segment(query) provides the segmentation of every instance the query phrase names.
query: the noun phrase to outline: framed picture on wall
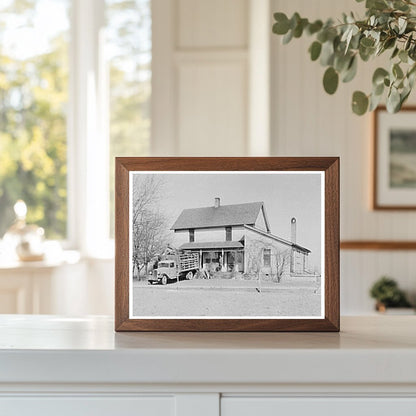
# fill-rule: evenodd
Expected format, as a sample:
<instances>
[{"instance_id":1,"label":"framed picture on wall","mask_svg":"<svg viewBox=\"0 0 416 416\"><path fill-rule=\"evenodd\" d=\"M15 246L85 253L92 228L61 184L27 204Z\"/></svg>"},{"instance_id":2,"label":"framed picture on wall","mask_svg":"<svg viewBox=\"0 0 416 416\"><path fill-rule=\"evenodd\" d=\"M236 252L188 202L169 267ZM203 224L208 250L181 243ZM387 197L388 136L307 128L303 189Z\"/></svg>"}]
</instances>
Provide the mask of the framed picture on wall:
<instances>
[{"instance_id":1,"label":"framed picture on wall","mask_svg":"<svg viewBox=\"0 0 416 416\"><path fill-rule=\"evenodd\" d=\"M339 158L116 158L116 269L115 330L120 331L339 331Z\"/></svg>"},{"instance_id":2,"label":"framed picture on wall","mask_svg":"<svg viewBox=\"0 0 416 416\"><path fill-rule=\"evenodd\" d=\"M416 107L405 107L399 113L393 114L388 113L384 107L380 107L374 113L374 153L373 208L389 210L411 210L416 209Z\"/></svg>"}]
</instances>

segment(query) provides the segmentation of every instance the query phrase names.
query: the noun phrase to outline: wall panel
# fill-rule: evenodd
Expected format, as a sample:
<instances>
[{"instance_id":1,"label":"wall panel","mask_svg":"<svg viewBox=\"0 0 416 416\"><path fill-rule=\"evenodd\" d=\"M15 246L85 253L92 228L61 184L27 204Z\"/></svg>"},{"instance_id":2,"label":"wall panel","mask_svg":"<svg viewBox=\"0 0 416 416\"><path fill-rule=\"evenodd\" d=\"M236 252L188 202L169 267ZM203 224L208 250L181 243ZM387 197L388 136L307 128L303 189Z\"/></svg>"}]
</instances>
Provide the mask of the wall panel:
<instances>
[{"instance_id":1,"label":"wall panel","mask_svg":"<svg viewBox=\"0 0 416 416\"><path fill-rule=\"evenodd\" d=\"M180 156L212 156L221 155L225 156L244 155L245 150L246 120L246 89L247 79L245 62L237 61L228 62L220 61L197 61L189 63L181 63L178 69L178 125L179 152Z\"/></svg>"},{"instance_id":2,"label":"wall panel","mask_svg":"<svg viewBox=\"0 0 416 416\"><path fill-rule=\"evenodd\" d=\"M209 156L243 155L247 152L248 122L248 99L250 84L248 69L250 32L248 20L250 0L153 0L153 60L152 73L153 79L152 114L152 155Z\"/></svg>"},{"instance_id":3,"label":"wall panel","mask_svg":"<svg viewBox=\"0 0 416 416\"><path fill-rule=\"evenodd\" d=\"M248 0L178 0L178 4L177 11L178 15L177 36L179 49L232 48L246 48L248 41Z\"/></svg>"}]
</instances>

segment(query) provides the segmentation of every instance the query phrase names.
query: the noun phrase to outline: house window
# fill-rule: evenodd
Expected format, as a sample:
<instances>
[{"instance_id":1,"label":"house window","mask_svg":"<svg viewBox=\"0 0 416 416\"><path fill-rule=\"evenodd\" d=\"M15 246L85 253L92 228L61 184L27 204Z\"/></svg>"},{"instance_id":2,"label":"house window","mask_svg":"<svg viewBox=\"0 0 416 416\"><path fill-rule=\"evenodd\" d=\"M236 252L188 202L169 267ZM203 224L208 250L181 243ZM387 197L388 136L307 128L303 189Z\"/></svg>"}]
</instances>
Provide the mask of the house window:
<instances>
[{"instance_id":1,"label":"house window","mask_svg":"<svg viewBox=\"0 0 416 416\"><path fill-rule=\"evenodd\" d=\"M263 265L266 267L270 267L271 265L271 249L264 249L263 252Z\"/></svg>"},{"instance_id":2,"label":"house window","mask_svg":"<svg viewBox=\"0 0 416 416\"><path fill-rule=\"evenodd\" d=\"M232 241L232 228L231 226L227 226L226 229L226 241Z\"/></svg>"},{"instance_id":3,"label":"house window","mask_svg":"<svg viewBox=\"0 0 416 416\"><path fill-rule=\"evenodd\" d=\"M189 242L194 242L195 240L195 230L193 229L189 229Z\"/></svg>"}]
</instances>

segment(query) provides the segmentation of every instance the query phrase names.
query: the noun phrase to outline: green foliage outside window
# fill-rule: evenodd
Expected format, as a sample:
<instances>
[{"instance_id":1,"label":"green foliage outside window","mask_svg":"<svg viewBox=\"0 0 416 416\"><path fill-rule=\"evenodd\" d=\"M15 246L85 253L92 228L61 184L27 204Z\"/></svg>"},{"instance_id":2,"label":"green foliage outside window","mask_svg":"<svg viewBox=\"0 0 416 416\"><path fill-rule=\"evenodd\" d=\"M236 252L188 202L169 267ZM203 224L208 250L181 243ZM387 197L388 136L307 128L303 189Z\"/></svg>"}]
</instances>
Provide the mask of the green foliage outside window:
<instances>
[{"instance_id":1,"label":"green foliage outside window","mask_svg":"<svg viewBox=\"0 0 416 416\"><path fill-rule=\"evenodd\" d=\"M3 0L0 5L0 239L14 220L13 206L17 199L23 199L28 205L27 221L45 228L47 238L65 239L67 231L67 125L69 66L69 12L70 0ZM151 64L151 13L150 0L106 0L107 55L108 59L110 113L110 181L109 198L111 217L109 234L113 234L114 212L114 157L126 155L133 156L147 155L149 147L150 126ZM25 32L21 38L13 36L18 28L32 32L32 36L41 39L43 30L55 31L47 40L46 44L35 51L29 44L25 46ZM61 21L65 20L66 27L50 20L50 16L55 16L58 7ZM42 8L50 13L46 19L40 19ZM16 51L10 46L13 42L18 46Z\"/></svg>"},{"instance_id":2,"label":"green foliage outside window","mask_svg":"<svg viewBox=\"0 0 416 416\"><path fill-rule=\"evenodd\" d=\"M21 52L8 51L5 46L18 25L29 29L33 27L36 2L15 0L4 3L0 10L0 238L14 220L13 206L17 199L23 199L28 205L28 222L44 227L48 238L64 238L66 234L67 202L66 177L67 173L66 156L66 118L65 113L68 97L68 47L67 30L56 34L42 53L32 54L30 46L18 45Z\"/></svg>"}]
</instances>

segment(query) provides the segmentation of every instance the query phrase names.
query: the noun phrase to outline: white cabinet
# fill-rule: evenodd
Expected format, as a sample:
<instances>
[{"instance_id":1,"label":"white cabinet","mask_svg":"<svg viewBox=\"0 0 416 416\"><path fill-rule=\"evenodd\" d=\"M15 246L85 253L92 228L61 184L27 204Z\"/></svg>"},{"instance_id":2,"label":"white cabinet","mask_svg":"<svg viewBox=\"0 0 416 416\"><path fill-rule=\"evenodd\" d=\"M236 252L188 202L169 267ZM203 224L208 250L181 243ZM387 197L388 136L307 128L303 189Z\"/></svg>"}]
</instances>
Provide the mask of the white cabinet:
<instances>
[{"instance_id":1,"label":"white cabinet","mask_svg":"<svg viewBox=\"0 0 416 416\"><path fill-rule=\"evenodd\" d=\"M349 416L353 415L378 416L390 416L395 414L402 416L414 416L416 413L416 398L391 398L387 399L383 398L296 398L248 397L232 398L226 397L221 400L221 416L260 416L295 415L322 416Z\"/></svg>"},{"instance_id":2,"label":"white cabinet","mask_svg":"<svg viewBox=\"0 0 416 416\"><path fill-rule=\"evenodd\" d=\"M95 314L99 315L110 314L114 309L113 275L114 265L114 259L79 259L79 253L71 251L65 251L61 259L52 261L26 262L6 262L0 256L0 314L39 314L84 315Z\"/></svg>"},{"instance_id":3,"label":"white cabinet","mask_svg":"<svg viewBox=\"0 0 416 416\"><path fill-rule=\"evenodd\" d=\"M114 333L114 320L104 317L88 317L68 318L42 315L20 316L0 316L0 415L15 416L85 416L278 416L352 416L412 416L416 413L416 316L395 316L349 317L341 319L341 333Z\"/></svg>"},{"instance_id":4,"label":"white cabinet","mask_svg":"<svg viewBox=\"0 0 416 416\"><path fill-rule=\"evenodd\" d=\"M120 415L125 416L175 416L174 397L118 397L120 398L95 396L83 397L74 396L64 397L49 396L39 397L28 397L0 398L0 414L10 416L52 416L56 415L63 416L116 416Z\"/></svg>"}]
</instances>

